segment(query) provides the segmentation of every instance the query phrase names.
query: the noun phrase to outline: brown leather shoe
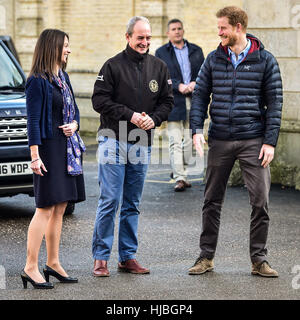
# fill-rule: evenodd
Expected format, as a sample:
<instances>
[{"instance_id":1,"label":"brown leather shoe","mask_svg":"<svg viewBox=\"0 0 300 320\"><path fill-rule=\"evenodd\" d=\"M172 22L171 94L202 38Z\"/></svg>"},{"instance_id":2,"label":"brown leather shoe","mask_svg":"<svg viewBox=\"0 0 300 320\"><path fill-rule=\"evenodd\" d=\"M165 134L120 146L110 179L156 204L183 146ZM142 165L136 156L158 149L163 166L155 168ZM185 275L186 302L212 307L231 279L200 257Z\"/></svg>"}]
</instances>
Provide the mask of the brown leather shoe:
<instances>
[{"instance_id":1,"label":"brown leather shoe","mask_svg":"<svg viewBox=\"0 0 300 320\"><path fill-rule=\"evenodd\" d=\"M150 272L150 270L139 265L139 263L135 260L137 259L128 259L130 260L123 261L118 263L118 271L131 273L136 274L149 274Z\"/></svg>"},{"instance_id":2,"label":"brown leather shoe","mask_svg":"<svg viewBox=\"0 0 300 320\"><path fill-rule=\"evenodd\" d=\"M94 266L93 275L96 277L108 277L110 274L107 267L107 261L103 260L95 260L94 262Z\"/></svg>"},{"instance_id":3,"label":"brown leather shoe","mask_svg":"<svg viewBox=\"0 0 300 320\"><path fill-rule=\"evenodd\" d=\"M185 190L186 186L184 181L182 180L178 180L175 185L174 190L176 192L180 192Z\"/></svg>"},{"instance_id":4,"label":"brown leather shoe","mask_svg":"<svg viewBox=\"0 0 300 320\"><path fill-rule=\"evenodd\" d=\"M189 181L184 181L185 187L187 188L191 188L192 187L191 183L187 182Z\"/></svg>"}]
</instances>

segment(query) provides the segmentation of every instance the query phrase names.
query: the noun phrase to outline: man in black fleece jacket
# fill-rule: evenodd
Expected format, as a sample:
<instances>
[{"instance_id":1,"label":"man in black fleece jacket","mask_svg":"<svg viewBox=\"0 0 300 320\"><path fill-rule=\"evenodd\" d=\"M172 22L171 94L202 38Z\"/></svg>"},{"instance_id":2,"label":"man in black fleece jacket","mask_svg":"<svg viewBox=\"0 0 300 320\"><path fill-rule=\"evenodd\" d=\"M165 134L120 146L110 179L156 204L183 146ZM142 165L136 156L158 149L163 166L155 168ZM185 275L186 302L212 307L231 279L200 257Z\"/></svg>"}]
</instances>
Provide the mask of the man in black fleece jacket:
<instances>
[{"instance_id":1,"label":"man in black fleece jacket","mask_svg":"<svg viewBox=\"0 0 300 320\"><path fill-rule=\"evenodd\" d=\"M152 135L153 129L167 119L173 105L172 82L166 64L162 61L148 53L151 40L151 29L149 21L144 17L134 17L128 22L126 37L128 43L126 49L106 62L101 69L95 83L92 99L94 110L100 113L99 144L98 153L100 194L97 211L93 239L94 275L100 277L110 276L107 266L113 243L115 215L121 203L119 230L119 258L118 271L140 274L150 273L149 269L142 267L136 260L136 253L138 245L137 231L138 227L139 206L151 151Z\"/></svg>"},{"instance_id":2,"label":"man in black fleece jacket","mask_svg":"<svg viewBox=\"0 0 300 320\"><path fill-rule=\"evenodd\" d=\"M280 129L282 102L282 83L278 63L271 53L265 50L263 44L255 37L246 33L248 18L244 11L236 7L225 7L217 12L219 35L222 41L217 49L209 54L201 68L197 79L192 101L190 116L190 124L192 131L194 144L201 157L203 153L202 145L205 141L202 131L208 108L210 102L210 122L208 138L209 150L207 164L205 195L202 219L202 232L200 236L200 255L193 267L189 269L189 274L201 274L213 269L213 260L217 244L220 221L220 215L229 176L235 161L239 160L245 184L247 187L252 208L250 231L250 254L252 265L252 274L268 277L278 277L278 273L270 267L266 259L267 251L266 246L269 222L268 209L270 182L270 173L269 164L272 160Z\"/></svg>"}]
</instances>

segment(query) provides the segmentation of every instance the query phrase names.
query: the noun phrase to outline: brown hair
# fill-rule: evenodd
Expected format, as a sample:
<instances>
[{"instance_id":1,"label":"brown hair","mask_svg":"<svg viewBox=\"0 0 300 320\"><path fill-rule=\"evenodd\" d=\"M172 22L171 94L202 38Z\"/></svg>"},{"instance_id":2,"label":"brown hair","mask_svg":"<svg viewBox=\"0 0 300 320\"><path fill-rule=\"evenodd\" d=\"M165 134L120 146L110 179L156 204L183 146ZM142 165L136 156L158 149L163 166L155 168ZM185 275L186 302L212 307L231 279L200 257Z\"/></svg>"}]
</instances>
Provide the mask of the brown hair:
<instances>
[{"instance_id":1,"label":"brown hair","mask_svg":"<svg viewBox=\"0 0 300 320\"><path fill-rule=\"evenodd\" d=\"M168 30L170 25L171 24L176 23L180 23L183 29L183 22L179 19L175 18L173 19L172 19L169 21L167 27L168 25Z\"/></svg>"},{"instance_id":2,"label":"brown hair","mask_svg":"<svg viewBox=\"0 0 300 320\"><path fill-rule=\"evenodd\" d=\"M227 17L230 25L235 26L239 23L241 24L244 31L246 31L248 23L248 17L246 12L239 8L235 6L229 6L219 10L216 14L217 18Z\"/></svg>"},{"instance_id":3,"label":"brown hair","mask_svg":"<svg viewBox=\"0 0 300 320\"><path fill-rule=\"evenodd\" d=\"M48 78L51 82L52 77L54 74L57 65L59 65L64 71L66 67L66 64L61 62L61 59L63 48L65 36L69 39L69 35L60 30L56 29L45 29L40 35L36 44L33 56L32 66L29 75L29 77L33 75L36 76L40 75L44 78Z\"/></svg>"}]
</instances>

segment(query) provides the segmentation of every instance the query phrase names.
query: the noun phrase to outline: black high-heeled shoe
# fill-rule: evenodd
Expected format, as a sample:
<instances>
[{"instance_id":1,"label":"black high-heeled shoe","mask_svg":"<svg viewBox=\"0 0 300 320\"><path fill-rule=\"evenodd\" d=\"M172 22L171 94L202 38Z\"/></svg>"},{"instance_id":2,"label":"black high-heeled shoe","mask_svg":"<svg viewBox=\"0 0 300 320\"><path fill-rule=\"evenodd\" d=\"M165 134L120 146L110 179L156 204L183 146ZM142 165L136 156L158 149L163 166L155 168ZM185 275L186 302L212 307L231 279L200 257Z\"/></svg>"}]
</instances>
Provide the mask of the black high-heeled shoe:
<instances>
[{"instance_id":1,"label":"black high-heeled shoe","mask_svg":"<svg viewBox=\"0 0 300 320\"><path fill-rule=\"evenodd\" d=\"M77 283L78 281L78 279L73 277L65 277L60 274L51 268L49 266L45 265L45 269L44 267L43 271L46 281L49 281L49 277L50 275L55 277L57 279L62 283Z\"/></svg>"},{"instance_id":2,"label":"black high-heeled shoe","mask_svg":"<svg viewBox=\"0 0 300 320\"><path fill-rule=\"evenodd\" d=\"M35 289L52 289L54 288L53 284L48 281L47 282L39 283L36 282L32 279L23 271L21 274L21 276L23 284L24 289L27 289L27 282L30 282Z\"/></svg>"}]
</instances>

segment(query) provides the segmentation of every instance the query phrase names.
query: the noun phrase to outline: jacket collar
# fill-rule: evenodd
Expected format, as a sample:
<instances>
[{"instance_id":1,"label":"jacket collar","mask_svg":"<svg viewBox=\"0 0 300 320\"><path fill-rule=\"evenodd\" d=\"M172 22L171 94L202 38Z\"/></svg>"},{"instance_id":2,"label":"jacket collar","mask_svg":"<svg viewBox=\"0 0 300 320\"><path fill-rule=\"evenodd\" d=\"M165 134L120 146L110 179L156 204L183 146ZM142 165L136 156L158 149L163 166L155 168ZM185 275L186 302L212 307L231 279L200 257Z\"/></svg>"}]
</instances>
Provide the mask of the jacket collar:
<instances>
[{"instance_id":1,"label":"jacket collar","mask_svg":"<svg viewBox=\"0 0 300 320\"><path fill-rule=\"evenodd\" d=\"M189 56L196 50L194 46L192 46L185 38L184 41L188 48L188 52ZM172 51L173 50L174 52L174 48L173 45L169 40L169 43L167 43L167 49Z\"/></svg>"},{"instance_id":2,"label":"jacket collar","mask_svg":"<svg viewBox=\"0 0 300 320\"><path fill-rule=\"evenodd\" d=\"M145 60L148 55L149 51L148 49L145 54L141 54L136 51L129 46L129 44L127 44L125 51L125 52L130 59L131 60L135 62L140 62Z\"/></svg>"},{"instance_id":3,"label":"jacket collar","mask_svg":"<svg viewBox=\"0 0 300 320\"><path fill-rule=\"evenodd\" d=\"M251 47L247 55L244 60L251 61L256 61L260 59L260 51L264 50L264 46L260 40L254 36L250 34L246 34L247 38L251 41ZM230 57L228 51L228 47L226 46L222 46L221 42L217 48L216 55L219 57L228 61L229 62L231 62Z\"/></svg>"},{"instance_id":4,"label":"jacket collar","mask_svg":"<svg viewBox=\"0 0 300 320\"><path fill-rule=\"evenodd\" d=\"M172 49L174 46L171 42L170 40L167 44L167 49ZM189 42L185 39L184 38L184 42L190 50L191 46Z\"/></svg>"}]
</instances>

